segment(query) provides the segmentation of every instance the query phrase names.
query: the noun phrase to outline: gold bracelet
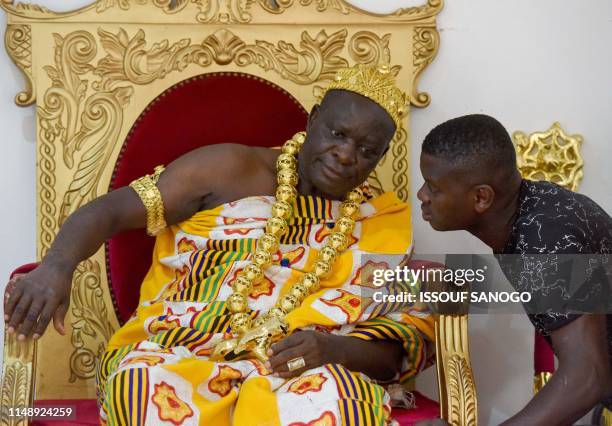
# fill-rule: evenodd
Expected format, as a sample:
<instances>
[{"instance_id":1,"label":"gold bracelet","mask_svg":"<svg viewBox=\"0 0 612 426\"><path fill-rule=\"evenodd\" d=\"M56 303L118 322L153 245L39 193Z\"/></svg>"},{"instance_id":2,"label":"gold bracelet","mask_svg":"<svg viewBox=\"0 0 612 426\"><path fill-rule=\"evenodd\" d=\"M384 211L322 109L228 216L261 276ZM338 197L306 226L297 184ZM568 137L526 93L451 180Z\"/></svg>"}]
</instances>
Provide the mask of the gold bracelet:
<instances>
[{"instance_id":1,"label":"gold bracelet","mask_svg":"<svg viewBox=\"0 0 612 426\"><path fill-rule=\"evenodd\" d=\"M129 186L135 190L146 208L147 220L147 233L151 236L155 236L161 231L167 227L165 219L165 211L161 194L156 185L159 179L160 174L166 169L162 165L155 167L154 175L146 175L132 182Z\"/></svg>"}]
</instances>

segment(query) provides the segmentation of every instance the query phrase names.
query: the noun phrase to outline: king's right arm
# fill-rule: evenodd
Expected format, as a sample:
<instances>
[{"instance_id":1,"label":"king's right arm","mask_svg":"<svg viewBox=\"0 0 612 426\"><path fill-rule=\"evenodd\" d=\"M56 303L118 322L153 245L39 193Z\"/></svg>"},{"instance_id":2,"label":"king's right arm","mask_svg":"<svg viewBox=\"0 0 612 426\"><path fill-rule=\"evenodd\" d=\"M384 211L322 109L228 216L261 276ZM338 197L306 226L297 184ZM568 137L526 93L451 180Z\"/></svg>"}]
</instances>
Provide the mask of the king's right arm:
<instances>
[{"instance_id":1,"label":"king's right arm","mask_svg":"<svg viewBox=\"0 0 612 426\"><path fill-rule=\"evenodd\" d=\"M41 336L52 318L57 331L64 334L64 318L69 306L72 277L78 263L93 255L107 239L124 230L147 227L147 210L137 192L130 187L123 187L98 198L80 208L70 215L61 227L52 245L36 269L21 277L4 306L5 318L9 333L17 333L20 341L33 334L35 339ZM216 181L222 178L228 168L228 153L238 148L232 145L215 145L193 151L171 163L160 176L157 184L165 211L165 220L168 225L175 224L190 217L206 204L206 198L210 196ZM224 168L220 170L218 164L224 164Z\"/></svg>"}]
</instances>

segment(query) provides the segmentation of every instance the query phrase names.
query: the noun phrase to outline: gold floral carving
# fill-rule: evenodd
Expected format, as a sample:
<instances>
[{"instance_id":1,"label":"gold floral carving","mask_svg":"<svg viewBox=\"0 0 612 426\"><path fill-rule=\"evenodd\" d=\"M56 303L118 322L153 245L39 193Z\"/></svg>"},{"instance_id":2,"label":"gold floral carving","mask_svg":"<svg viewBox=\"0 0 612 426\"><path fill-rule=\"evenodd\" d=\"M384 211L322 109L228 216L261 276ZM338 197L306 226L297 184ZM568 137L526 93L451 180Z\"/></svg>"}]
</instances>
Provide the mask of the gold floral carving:
<instances>
[{"instance_id":1,"label":"gold floral carving","mask_svg":"<svg viewBox=\"0 0 612 426\"><path fill-rule=\"evenodd\" d=\"M214 62L221 65L226 65L232 62L242 67L255 64L267 71L274 70L282 77L300 85L307 85L322 80L331 79L337 69L348 65L347 61L336 54L343 48L346 41L347 31L342 29L330 35L321 30L314 38L305 31L301 34L300 49L296 48L293 44L281 41L275 45L266 41L258 40L249 45L229 30L221 29L211 34L200 44L192 44L190 39L184 39L172 44L165 40L147 49L144 31L139 31L131 40L123 29L116 34L103 31L99 32L102 43L106 47L108 55L100 61L94 72L101 80L93 86L99 89L109 90L113 84L123 81L143 85L164 77L171 72L182 70L192 63L204 67Z\"/></svg>"},{"instance_id":2,"label":"gold floral carving","mask_svg":"<svg viewBox=\"0 0 612 426\"><path fill-rule=\"evenodd\" d=\"M87 98L89 82L81 77L95 68L90 64L97 52L96 42L92 35L84 31L75 31L64 38L55 33L55 66L46 66L45 70L52 81L52 87L46 91L42 105L39 110L41 134L41 151L53 151L56 145L61 145L63 152L62 158L69 169L73 169L75 165L75 152L83 150L70 185L63 198L59 216L60 225L71 212L97 196L97 189L103 165L107 162L121 130L123 111L133 91L132 87L119 87L109 91L98 91ZM55 167L53 156L46 155L49 164L42 164L42 177L50 181L54 180L52 171ZM55 217L55 205L47 202L48 206L43 212L43 220L51 224ZM54 238L54 231L45 233L45 244ZM44 186L51 192L53 187L52 182L46 182Z\"/></svg>"},{"instance_id":3,"label":"gold floral carving","mask_svg":"<svg viewBox=\"0 0 612 426\"><path fill-rule=\"evenodd\" d=\"M525 179L550 181L573 191L577 190L583 177L583 169L584 163L580 150L583 140L582 135L568 135L556 121L547 131L533 133L528 136L521 132L515 132L513 136L516 147L518 168Z\"/></svg>"},{"instance_id":4,"label":"gold floral carving","mask_svg":"<svg viewBox=\"0 0 612 426\"><path fill-rule=\"evenodd\" d=\"M329 9L334 9L344 14L348 14L352 11L356 10L355 8L351 7L351 5L342 0L314 0L317 5L317 11L323 12ZM305 0L300 0L300 3L304 6L312 4L313 0Z\"/></svg>"},{"instance_id":5,"label":"gold floral carving","mask_svg":"<svg viewBox=\"0 0 612 426\"><path fill-rule=\"evenodd\" d=\"M467 324L467 315L440 315L435 322L436 354L440 400L441 417L453 426L477 426L477 399L474 379L470 363Z\"/></svg>"},{"instance_id":6,"label":"gold floral carving","mask_svg":"<svg viewBox=\"0 0 612 426\"><path fill-rule=\"evenodd\" d=\"M428 106L431 100L429 94L424 92L418 92L418 83L421 75L424 70L434 59L437 53L439 46L439 34L435 27L416 27L414 31L413 63L415 68L412 91L410 98L411 104L417 107L424 107Z\"/></svg>"},{"instance_id":7,"label":"gold floral carving","mask_svg":"<svg viewBox=\"0 0 612 426\"><path fill-rule=\"evenodd\" d=\"M18 66L25 76L26 82L26 90L17 94L15 101L18 106L29 106L35 102L34 83L33 85L32 71L31 48L32 48L31 29L29 25L15 25L8 25L5 35L5 46L14 63Z\"/></svg>"},{"instance_id":8,"label":"gold floral carving","mask_svg":"<svg viewBox=\"0 0 612 426\"><path fill-rule=\"evenodd\" d=\"M96 362L104 352L108 341L114 332L114 328L108 319L109 315L103 297L104 292L101 283L101 274L99 262L88 260L79 265L75 273L71 295L72 301L71 313L73 318L71 339L74 350L70 358L71 374L70 381L74 382L77 378L84 379L93 378L95 374Z\"/></svg>"},{"instance_id":9,"label":"gold floral carving","mask_svg":"<svg viewBox=\"0 0 612 426\"><path fill-rule=\"evenodd\" d=\"M455 354L448 360L448 377L449 399L449 423L453 425L476 425L476 400L474 390L474 386L471 369L465 357Z\"/></svg>"},{"instance_id":10,"label":"gold floral carving","mask_svg":"<svg viewBox=\"0 0 612 426\"><path fill-rule=\"evenodd\" d=\"M32 380L35 357L35 344L31 339L21 342L17 340L16 335L5 333L4 345L2 394L0 401L0 424L3 426L26 426L28 423L27 418L15 417L10 415L9 408L27 407L32 405Z\"/></svg>"}]
</instances>

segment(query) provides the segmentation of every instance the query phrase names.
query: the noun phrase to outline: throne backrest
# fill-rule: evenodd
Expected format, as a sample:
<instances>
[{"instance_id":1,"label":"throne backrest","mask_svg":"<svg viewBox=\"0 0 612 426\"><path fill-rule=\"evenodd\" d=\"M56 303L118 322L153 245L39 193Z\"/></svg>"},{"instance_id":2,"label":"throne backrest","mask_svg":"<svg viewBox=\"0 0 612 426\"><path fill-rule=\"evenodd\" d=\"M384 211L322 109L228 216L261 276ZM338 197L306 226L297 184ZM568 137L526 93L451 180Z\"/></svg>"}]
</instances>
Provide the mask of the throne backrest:
<instances>
[{"instance_id":1,"label":"throne backrest","mask_svg":"<svg viewBox=\"0 0 612 426\"><path fill-rule=\"evenodd\" d=\"M21 107L37 103L37 253L39 259L46 253L65 218L87 202L148 172L158 163L166 163L195 145L220 142L248 143L250 138L259 138L258 145L278 145L305 120L305 113L318 101L321 91L339 68L357 63L389 62L402 90L409 94L411 106L426 107L430 96L418 91L419 76L436 55L439 43L435 20L444 3L440 0L423 0L423 4L386 15L366 12L342 0L325 1L315 0L192 0L101 0L73 12L55 13L42 7L3 0L0 6L8 15L5 42L9 54L26 78L26 89L15 98ZM116 270L113 258L131 258L122 248L122 235L78 266L73 282L71 305L66 319L67 337L49 330L38 343L35 367L36 399L95 398L94 378L96 363L112 334L133 308L144 262L150 262L150 241L134 239L132 256L140 256L133 274ZM300 104L287 107L291 118L278 119L278 112L255 109L257 95L236 105L227 92L219 92L218 111L205 111L213 123L250 123L249 114L261 114L262 119L273 115L279 128L248 128L248 139L237 124L231 128L232 133L221 138L214 126L204 126L203 115L194 110L179 110L171 103L177 100L206 109L212 104L198 102L212 94L189 89L212 81L198 76L226 72L219 80L238 72L254 76L236 80L259 90L255 77L284 89ZM408 118L370 182L375 190L395 190L404 201L409 197L409 145L410 123ZM185 140L180 121L189 119L195 140ZM150 148L152 142L162 144L168 157ZM29 379L19 376L20 383L30 383ZM143 123L155 116L153 126Z\"/></svg>"}]
</instances>

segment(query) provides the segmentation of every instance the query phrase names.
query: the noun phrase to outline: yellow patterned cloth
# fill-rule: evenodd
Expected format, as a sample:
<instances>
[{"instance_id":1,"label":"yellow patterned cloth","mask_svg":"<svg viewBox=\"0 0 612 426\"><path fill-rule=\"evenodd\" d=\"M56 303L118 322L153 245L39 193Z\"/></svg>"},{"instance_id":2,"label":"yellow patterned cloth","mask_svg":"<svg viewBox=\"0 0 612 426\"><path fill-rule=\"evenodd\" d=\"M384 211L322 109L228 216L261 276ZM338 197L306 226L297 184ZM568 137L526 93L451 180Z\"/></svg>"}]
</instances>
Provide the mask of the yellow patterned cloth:
<instances>
[{"instance_id":1,"label":"yellow patterned cloth","mask_svg":"<svg viewBox=\"0 0 612 426\"><path fill-rule=\"evenodd\" d=\"M216 343L231 336L227 333L231 315L225 306L225 300L232 292L231 283L248 261L271 213L274 197L261 196L247 198L198 213L189 220L168 228L157 236L152 266L142 285L139 306L133 317L113 336L99 366L97 376L101 422L111 425L167 424L202 425L378 425L390 422L390 398L384 388L363 374L349 371L341 365L329 364L306 371L299 377L287 380L272 376L258 360L211 362L209 356ZM405 350L402 375L396 379L403 383L410 382L432 359L433 320L426 310L417 306L399 306L375 302L362 291L368 284L361 280L363 254L409 255L412 250L412 232L409 206L389 192L362 204L350 247L335 261L331 277L321 281L321 289L305 299L301 306L286 316L291 330L314 330L365 339L389 339L401 341ZM254 315L267 311L304 273L309 271L339 215L339 202L304 195L296 200L288 233L281 240L280 250L265 273L265 279L253 288L248 301Z\"/></svg>"}]
</instances>

